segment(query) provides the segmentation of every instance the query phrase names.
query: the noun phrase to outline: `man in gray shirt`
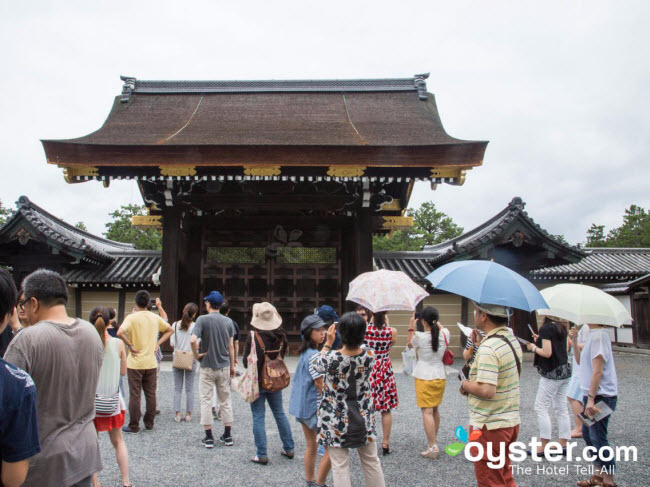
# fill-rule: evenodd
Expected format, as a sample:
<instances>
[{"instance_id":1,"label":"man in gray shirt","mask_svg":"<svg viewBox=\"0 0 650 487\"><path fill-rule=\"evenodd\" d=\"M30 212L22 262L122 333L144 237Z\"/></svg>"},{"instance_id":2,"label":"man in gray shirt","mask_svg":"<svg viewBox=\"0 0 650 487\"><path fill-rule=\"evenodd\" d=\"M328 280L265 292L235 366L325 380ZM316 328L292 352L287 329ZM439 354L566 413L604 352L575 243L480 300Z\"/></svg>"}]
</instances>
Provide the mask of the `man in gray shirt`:
<instances>
[{"instance_id":1,"label":"man in gray shirt","mask_svg":"<svg viewBox=\"0 0 650 487\"><path fill-rule=\"evenodd\" d=\"M18 305L24 309L29 326L22 330L11 342L5 355L5 360L26 371L33 379L37 392L38 425L42 451L30 461L30 467L24 486L40 487L48 485L66 487L91 487L93 474L102 469L100 451L93 420L95 416L95 395L104 354L102 342L96 329L88 322L67 316L65 307L68 297L66 284L60 275L52 271L40 269L26 277L23 282L24 297Z\"/></svg>"},{"instance_id":2,"label":"man in gray shirt","mask_svg":"<svg viewBox=\"0 0 650 487\"><path fill-rule=\"evenodd\" d=\"M216 291L212 291L204 299L208 313L198 318L192 333L191 344L194 355L201 365L199 384L199 391L201 403L201 423L205 431L205 436L201 443L207 448L214 448L214 442L212 431L213 418L211 409L212 403L213 387L216 386L218 400L225 429L219 440L228 447L234 445L231 430L233 420L230 389L231 377L235 376L235 355L233 341L235 330L231 319L219 313L219 308L223 301L222 295ZM200 352L198 343L200 339Z\"/></svg>"}]
</instances>

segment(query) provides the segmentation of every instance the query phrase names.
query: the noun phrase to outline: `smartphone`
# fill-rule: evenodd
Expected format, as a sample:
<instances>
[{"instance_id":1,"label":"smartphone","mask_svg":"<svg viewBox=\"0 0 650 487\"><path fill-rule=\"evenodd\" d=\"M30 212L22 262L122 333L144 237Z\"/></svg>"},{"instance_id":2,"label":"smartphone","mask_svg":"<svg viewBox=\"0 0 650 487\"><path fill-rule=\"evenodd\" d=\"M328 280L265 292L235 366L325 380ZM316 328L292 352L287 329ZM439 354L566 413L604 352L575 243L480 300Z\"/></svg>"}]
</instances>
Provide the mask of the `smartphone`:
<instances>
[{"instance_id":1,"label":"smartphone","mask_svg":"<svg viewBox=\"0 0 650 487\"><path fill-rule=\"evenodd\" d=\"M458 374L458 378L461 382L465 380L467 380L467 378L463 370L461 369Z\"/></svg>"},{"instance_id":2,"label":"smartphone","mask_svg":"<svg viewBox=\"0 0 650 487\"><path fill-rule=\"evenodd\" d=\"M150 299L149 306L150 309L157 309L156 303L156 299L155 298L151 298L153 299Z\"/></svg>"},{"instance_id":3,"label":"smartphone","mask_svg":"<svg viewBox=\"0 0 650 487\"><path fill-rule=\"evenodd\" d=\"M527 325L531 333L531 334L535 335L538 333L535 333L535 332L532 328L530 324Z\"/></svg>"}]
</instances>

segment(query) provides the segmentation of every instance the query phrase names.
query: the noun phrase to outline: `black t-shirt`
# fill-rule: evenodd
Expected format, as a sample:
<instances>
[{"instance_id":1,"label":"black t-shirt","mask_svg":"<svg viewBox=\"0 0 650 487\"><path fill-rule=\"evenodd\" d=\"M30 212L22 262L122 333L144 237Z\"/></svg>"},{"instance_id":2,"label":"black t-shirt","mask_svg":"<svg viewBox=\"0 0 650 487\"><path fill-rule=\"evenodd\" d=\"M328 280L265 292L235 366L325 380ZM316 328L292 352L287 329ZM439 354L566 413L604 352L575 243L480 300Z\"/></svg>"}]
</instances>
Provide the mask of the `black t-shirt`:
<instances>
[{"instance_id":1,"label":"black t-shirt","mask_svg":"<svg viewBox=\"0 0 650 487\"><path fill-rule=\"evenodd\" d=\"M31 376L24 371L0 359L0 405L1 409L0 420L0 470L2 461L15 462L27 459L35 455L41 451L39 436L36 403L36 389ZM0 480L0 487L4 484Z\"/></svg>"},{"instance_id":2,"label":"black t-shirt","mask_svg":"<svg viewBox=\"0 0 650 487\"><path fill-rule=\"evenodd\" d=\"M235 341L239 341L240 328L239 327L238 323L234 320L231 319L232 322L235 330L235 335L234 333L233 340ZM237 350L236 353L238 352Z\"/></svg>"},{"instance_id":3,"label":"black t-shirt","mask_svg":"<svg viewBox=\"0 0 650 487\"><path fill-rule=\"evenodd\" d=\"M547 322L540 328L538 338L534 345L542 349L542 340L546 339L551 341L552 349L552 353L550 357L546 358L535 353L534 360L534 366L540 370L540 372L548 373L568 363L567 344L567 334L560 333L559 325L551 322Z\"/></svg>"},{"instance_id":4,"label":"black t-shirt","mask_svg":"<svg viewBox=\"0 0 650 487\"><path fill-rule=\"evenodd\" d=\"M3 357L7 349L9 344L12 340L14 335L11 327L8 323L4 330L0 335L0 357Z\"/></svg>"}]
</instances>

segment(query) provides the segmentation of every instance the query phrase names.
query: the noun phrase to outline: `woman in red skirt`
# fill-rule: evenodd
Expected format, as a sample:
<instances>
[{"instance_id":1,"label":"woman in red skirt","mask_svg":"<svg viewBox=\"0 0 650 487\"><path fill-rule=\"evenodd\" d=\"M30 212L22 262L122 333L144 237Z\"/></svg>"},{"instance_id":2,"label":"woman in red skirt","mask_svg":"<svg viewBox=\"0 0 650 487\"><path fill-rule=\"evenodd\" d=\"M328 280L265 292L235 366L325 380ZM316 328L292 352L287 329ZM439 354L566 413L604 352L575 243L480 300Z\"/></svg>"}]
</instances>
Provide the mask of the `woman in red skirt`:
<instances>
[{"instance_id":1,"label":"woman in red skirt","mask_svg":"<svg viewBox=\"0 0 650 487\"><path fill-rule=\"evenodd\" d=\"M97 330L102 340L104 347L104 357L98 383L95 401L96 415L94 422L97 432L107 431L116 453L116 458L122 478L122 486L130 487L128 464L128 452L123 438L121 429L124 423L126 406L119 389L120 377L126 374L126 354L124 343L119 339L110 336L106 329L110 319L108 309L101 307L96 307L91 311L90 320ZM101 487L97 473L93 477L93 487Z\"/></svg>"},{"instance_id":2,"label":"woman in red skirt","mask_svg":"<svg viewBox=\"0 0 650 487\"><path fill-rule=\"evenodd\" d=\"M383 438L381 443L383 455L388 455L390 451L390 437L392 426L392 410L398 406L398 399L395 379L389 353L398 336L396 330L388 325L387 312L373 313L371 322L367 326L365 339L367 346L375 352L375 358L374 367L370 379L375 410L381 413Z\"/></svg>"}]
</instances>

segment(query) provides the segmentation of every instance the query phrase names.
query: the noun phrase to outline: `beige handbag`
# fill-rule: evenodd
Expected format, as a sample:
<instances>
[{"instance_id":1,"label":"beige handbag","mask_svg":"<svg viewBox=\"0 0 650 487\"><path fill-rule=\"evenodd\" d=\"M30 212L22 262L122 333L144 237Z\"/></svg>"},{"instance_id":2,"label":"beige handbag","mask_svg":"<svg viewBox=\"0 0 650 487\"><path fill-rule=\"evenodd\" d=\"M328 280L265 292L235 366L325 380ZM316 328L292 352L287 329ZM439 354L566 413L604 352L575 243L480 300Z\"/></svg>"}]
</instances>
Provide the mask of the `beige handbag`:
<instances>
[{"instance_id":1,"label":"beige handbag","mask_svg":"<svg viewBox=\"0 0 650 487\"><path fill-rule=\"evenodd\" d=\"M172 367L181 370L186 370L190 371L193 370L194 362L195 358L192 351L179 350L175 350L173 354L173 358ZM178 321L174 325L175 341L177 345L178 343L176 333L178 325Z\"/></svg>"}]
</instances>

